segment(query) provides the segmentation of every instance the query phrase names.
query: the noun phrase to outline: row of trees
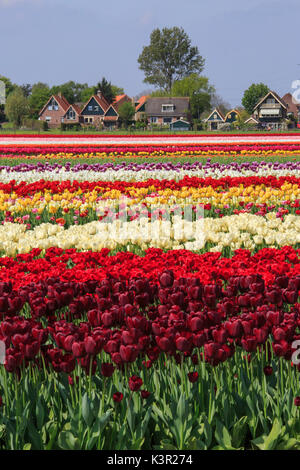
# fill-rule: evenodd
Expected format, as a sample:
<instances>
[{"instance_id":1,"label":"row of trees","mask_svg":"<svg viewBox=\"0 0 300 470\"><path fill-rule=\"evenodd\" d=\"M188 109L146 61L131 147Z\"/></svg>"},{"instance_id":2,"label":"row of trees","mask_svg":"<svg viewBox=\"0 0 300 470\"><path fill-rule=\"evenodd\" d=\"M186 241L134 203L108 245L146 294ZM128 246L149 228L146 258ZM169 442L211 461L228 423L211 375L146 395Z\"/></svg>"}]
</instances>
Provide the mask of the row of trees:
<instances>
[{"instance_id":1,"label":"row of trees","mask_svg":"<svg viewBox=\"0 0 300 470\"><path fill-rule=\"evenodd\" d=\"M87 102L91 95L100 90L110 104L113 101L116 95L124 93L124 89L120 87L113 85L104 78L96 85L91 87L86 84L81 84L73 81L69 81L61 85L57 85L50 87L48 84L40 82L33 84L25 84L21 86L12 83L10 79L0 75L0 79L5 83L6 99L6 104L0 106L0 122L6 119L19 126L24 118L37 119L40 111L52 94L57 94L61 92L63 96L67 99L70 104Z\"/></svg>"}]
</instances>

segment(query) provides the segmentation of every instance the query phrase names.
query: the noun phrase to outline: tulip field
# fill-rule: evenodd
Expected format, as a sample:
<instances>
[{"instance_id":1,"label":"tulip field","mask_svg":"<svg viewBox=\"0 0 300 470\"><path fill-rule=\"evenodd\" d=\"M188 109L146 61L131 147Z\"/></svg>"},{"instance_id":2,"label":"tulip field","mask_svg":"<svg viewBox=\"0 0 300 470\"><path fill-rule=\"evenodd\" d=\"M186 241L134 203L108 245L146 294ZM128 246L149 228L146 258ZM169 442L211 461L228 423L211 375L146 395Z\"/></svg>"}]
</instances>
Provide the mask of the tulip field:
<instances>
[{"instance_id":1,"label":"tulip field","mask_svg":"<svg viewBox=\"0 0 300 470\"><path fill-rule=\"evenodd\" d=\"M292 135L217 136L202 142L196 137L153 138L148 140L127 138L86 142L74 136L61 138L0 136L0 339L3 355L0 367L0 450L300 450L300 139Z\"/></svg>"}]
</instances>

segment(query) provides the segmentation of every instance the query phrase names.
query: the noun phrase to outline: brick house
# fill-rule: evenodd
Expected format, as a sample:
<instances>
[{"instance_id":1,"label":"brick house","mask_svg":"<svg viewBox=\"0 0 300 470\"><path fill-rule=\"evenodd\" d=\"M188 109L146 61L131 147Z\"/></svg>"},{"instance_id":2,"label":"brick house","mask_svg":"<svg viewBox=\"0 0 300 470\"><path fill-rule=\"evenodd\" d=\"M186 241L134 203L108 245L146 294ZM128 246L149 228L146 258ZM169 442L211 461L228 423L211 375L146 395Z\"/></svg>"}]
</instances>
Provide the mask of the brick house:
<instances>
[{"instance_id":1,"label":"brick house","mask_svg":"<svg viewBox=\"0 0 300 470\"><path fill-rule=\"evenodd\" d=\"M296 102L291 93L287 93L282 97L282 101L286 104L287 108L287 116L288 118L291 114L293 116L296 121L300 121L300 102Z\"/></svg>"},{"instance_id":2,"label":"brick house","mask_svg":"<svg viewBox=\"0 0 300 470\"><path fill-rule=\"evenodd\" d=\"M60 92L56 95L52 95L42 109L39 114L39 120L46 121L50 127L59 127L62 122L68 122L65 120L65 116L70 107L70 105L63 95ZM73 118L71 122L74 122Z\"/></svg>"},{"instance_id":3,"label":"brick house","mask_svg":"<svg viewBox=\"0 0 300 470\"><path fill-rule=\"evenodd\" d=\"M189 97L149 97L145 102L145 113L149 124L169 125L175 121L181 120L190 121L190 101Z\"/></svg>"}]
</instances>

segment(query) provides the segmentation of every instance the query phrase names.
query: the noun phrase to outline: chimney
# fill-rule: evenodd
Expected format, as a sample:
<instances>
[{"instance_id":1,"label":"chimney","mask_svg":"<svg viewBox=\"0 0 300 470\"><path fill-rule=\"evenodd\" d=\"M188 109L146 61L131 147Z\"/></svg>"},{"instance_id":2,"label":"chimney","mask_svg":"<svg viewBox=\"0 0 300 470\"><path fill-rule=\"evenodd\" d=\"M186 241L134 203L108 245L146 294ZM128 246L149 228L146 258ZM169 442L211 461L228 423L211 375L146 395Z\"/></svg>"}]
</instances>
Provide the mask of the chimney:
<instances>
[{"instance_id":1,"label":"chimney","mask_svg":"<svg viewBox=\"0 0 300 470\"><path fill-rule=\"evenodd\" d=\"M100 98L104 97L102 95L102 93L99 89L97 92L97 96Z\"/></svg>"},{"instance_id":2,"label":"chimney","mask_svg":"<svg viewBox=\"0 0 300 470\"><path fill-rule=\"evenodd\" d=\"M58 95L61 99L62 97L62 92L60 91L59 90Z\"/></svg>"}]
</instances>

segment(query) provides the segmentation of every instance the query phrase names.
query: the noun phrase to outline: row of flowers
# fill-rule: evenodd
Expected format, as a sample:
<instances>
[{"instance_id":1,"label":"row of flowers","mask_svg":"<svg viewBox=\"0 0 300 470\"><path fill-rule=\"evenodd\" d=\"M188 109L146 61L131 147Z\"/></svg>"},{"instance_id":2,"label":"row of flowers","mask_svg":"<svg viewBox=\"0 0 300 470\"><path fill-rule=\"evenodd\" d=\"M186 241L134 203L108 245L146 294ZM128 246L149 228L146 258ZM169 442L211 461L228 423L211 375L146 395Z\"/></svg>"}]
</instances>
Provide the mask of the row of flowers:
<instances>
[{"instance_id":1,"label":"row of flowers","mask_svg":"<svg viewBox=\"0 0 300 470\"><path fill-rule=\"evenodd\" d=\"M287 246L280 249L264 248L253 254L248 250L242 249L235 251L232 257L222 257L221 253L206 253L200 254L186 250L170 250L166 252L160 249L154 248L147 249L142 256L129 252L121 252L111 255L109 249L103 249L99 252L85 251L80 252L75 249L64 250L60 248L53 247L49 249L42 255L42 249L33 249L29 254L20 254L13 257L0 257L0 281L9 282L13 288L18 289L23 286L45 280L75 281L84 282L93 280L98 282L109 277L121 279L145 277L152 281L157 282L162 273L167 270L172 270L176 280L183 277L196 278L202 283L207 284L214 283L217 279L226 281L232 276L246 276L256 274L260 274L267 286L273 286L276 276L300 277L300 249Z\"/></svg>"},{"instance_id":2,"label":"row of flowers","mask_svg":"<svg viewBox=\"0 0 300 470\"><path fill-rule=\"evenodd\" d=\"M157 218L153 220L143 216L129 222L125 218L111 221L96 221L80 225L72 225L65 230L62 224L43 223L33 229L26 230L26 225L7 222L0 226L1 250L10 256L20 253L29 253L33 248L46 249L53 247L58 247L64 249L76 248L80 250L89 250L98 251L104 248L134 250L138 248L142 250L152 247L167 249L181 249L213 251L220 252L227 247L233 250L244 248L254 251L258 247L266 246L279 247L288 245L297 247L300 243L300 216L288 214L283 221L273 212L268 213L265 217L244 213L237 215L225 216L219 219L211 218L199 218L194 221L185 220L181 214L171 216L165 211L164 216L165 220Z\"/></svg>"},{"instance_id":3,"label":"row of flowers","mask_svg":"<svg viewBox=\"0 0 300 470\"><path fill-rule=\"evenodd\" d=\"M188 163L148 163L142 164L134 163L113 165L113 163L99 164L82 164L71 166L71 163L63 165L57 164L26 164L26 163L14 166L0 166L0 178L2 183L9 183L12 179L17 183L25 182L30 183L39 181L42 178L48 181L73 181L75 180L80 182L89 181L122 181L131 182L153 180L170 180L179 181L186 177L193 177L202 178L211 177L215 179L226 177L242 177L257 176L261 177L272 176L279 177L291 175L298 176L300 173L300 162L274 163L258 162L237 164L233 162L226 164L212 163L210 160L204 164L200 162Z\"/></svg>"},{"instance_id":4,"label":"row of flowers","mask_svg":"<svg viewBox=\"0 0 300 470\"><path fill-rule=\"evenodd\" d=\"M235 350L241 348L248 353L265 350L271 355L269 339L272 343L272 350L275 355L290 360L295 347L293 343L299 339L299 303L300 276L276 275L272 285L267 285L261 275L234 275L227 278L225 284L222 278L216 278L214 283L201 283L199 279L186 277L175 280L172 269L161 273L156 283L144 277L120 279L105 278L101 281L73 282L63 282L57 279L48 279L15 289L7 282L1 282L0 311L1 315L0 336L6 347L5 369L9 372L16 372L25 360L25 365L34 360L39 367L51 365L56 372L72 373L78 360L87 374L94 374L97 367L96 356L103 351L109 356L110 363L102 365L102 375L109 377L116 366L120 368L126 363L134 363L139 356L148 361L145 365L148 369L162 353L173 356L179 364L186 358L191 357L195 365L202 359L215 366L234 356ZM47 319L47 326L43 323L43 319Z\"/></svg>"},{"instance_id":5,"label":"row of flowers","mask_svg":"<svg viewBox=\"0 0 300 470\"><path fill-rule=\"evenodd\" d=\"M279 142L253 143L242 143L235 143L171 144L162 144L110 145L91 145L87 146L77 145L44 145L40 146L34 145L20 145L10 146L0 145L0 156L7 158L21 157L27 159L35 158L42 159L61 158L59 159L98 158L145 157L154 157L167 158L180 157L223 156L256 156L283 155L287 157L299 154L300 147L300 143Z\"/></svg>"}]
</instances>

